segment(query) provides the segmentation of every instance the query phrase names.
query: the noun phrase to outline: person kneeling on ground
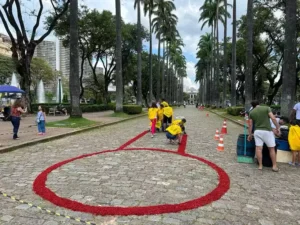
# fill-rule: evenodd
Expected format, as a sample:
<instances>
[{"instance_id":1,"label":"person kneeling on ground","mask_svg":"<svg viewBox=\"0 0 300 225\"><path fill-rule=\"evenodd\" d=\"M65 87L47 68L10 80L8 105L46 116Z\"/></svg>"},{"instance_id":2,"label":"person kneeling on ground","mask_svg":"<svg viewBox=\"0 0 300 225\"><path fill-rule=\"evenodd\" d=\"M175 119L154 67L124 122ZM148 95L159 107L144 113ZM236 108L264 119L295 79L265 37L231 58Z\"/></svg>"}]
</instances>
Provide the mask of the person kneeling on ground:
<instances>
[{"instance_id":1,"label":"person kneeling on ground","mask_svg":"<svg viewBox=\"0 0 300 225\"><path fill-rule=\"evenodd\" d=\"M176 139L177 141L178 139L178 144L180 144L181 140L181 136L182 130L180 126L181 125L175 124L174 125L170 125L166 130L166 135L167 139L171 142L169 143L174 143Z\"/></svg>"},{"instance_id":2,"label":"person kneeling on ground","mask_svg":"<svg viewBox=\"0 0 300 225\"><path fill-rule=\"evenodd\" d=\"M171 125L179 125L181 128L183 133L186 134L185 130L185 126L184 126L186 122L186 119L184 118L182 119L178 119L173 121Z\"/></svg>"}]
</instances>

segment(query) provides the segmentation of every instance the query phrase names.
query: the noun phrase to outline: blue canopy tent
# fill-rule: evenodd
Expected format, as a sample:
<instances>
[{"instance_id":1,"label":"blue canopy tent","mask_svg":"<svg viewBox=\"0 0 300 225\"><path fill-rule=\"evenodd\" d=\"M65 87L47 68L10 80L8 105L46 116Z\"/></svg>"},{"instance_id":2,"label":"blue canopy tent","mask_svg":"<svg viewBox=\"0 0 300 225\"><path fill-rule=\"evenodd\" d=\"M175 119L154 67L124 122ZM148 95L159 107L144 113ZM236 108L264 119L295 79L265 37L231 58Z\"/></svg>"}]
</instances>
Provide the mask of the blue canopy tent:
<instances>
[{"instance_id":1,"label":"blue canopy tent","mask_svg":"<svg viewBox=\"0 0 300 225\"><path fill-rule=\"evenodd\" d=\"M6 85L0 85L0 93L25 93L24 91L14 86Z\"/></svg>"}]
</instances>

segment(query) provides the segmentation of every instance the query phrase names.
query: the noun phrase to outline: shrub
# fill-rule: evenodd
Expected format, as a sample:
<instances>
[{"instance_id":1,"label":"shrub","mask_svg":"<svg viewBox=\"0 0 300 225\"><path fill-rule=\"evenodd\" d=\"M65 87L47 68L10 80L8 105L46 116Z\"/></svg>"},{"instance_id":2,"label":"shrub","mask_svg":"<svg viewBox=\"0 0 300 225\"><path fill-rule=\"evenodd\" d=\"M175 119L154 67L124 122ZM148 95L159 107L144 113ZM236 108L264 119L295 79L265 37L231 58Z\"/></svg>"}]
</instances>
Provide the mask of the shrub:
<instances>
[{"instance_id":1,"label":"shrub","mask_svg":"<svg viewBox=\"0 0 300 225\"><path fill-rule=\"evenodd\" d=\"M210 108L210 105L208 103L206 106L205 104L205 108Z\"/></svg>"},{"instance_id":2,"label":"shrub","mask_svg":"<svg viewBox=\"0 0 300 225\"><path fill-rule=\"evenodd\" d=\"M212 109L216 109L218 107L216 105L212 105L211 108Z\"/></svg>"},{"instance_id":3,"label":"shrub","mask_svg":"<svg viewBox=\"0 0 300 225\"><path fill-rule=\"evenodd\" d=\"M142 106L136 105L123 105L123 112L129 114L140 114L142 111Z\"/></svg>"},{"instance_id":4,"label":"shrub","mask_svg":"<svg viewBox=\"0 0 300 225\"><path fill-rule=\"evenodd\" d=\"M108 106L109 110L115 110L116 106L116 103L108 103Z\"/></svg>"},{"instance_id":5,"label":"shrub","mask_svg":"<svg viewBox=\"0 0 300 225\"><path fill-rule=\"evenodd\" d=\"M271 107L270 105L271 109L276 110L280 110L281 108L281 106L279 105L271 105Z\"/></svg>"},{"instance_id":6,"label":"shrub","mask_svg":"<svg viewBox=\"0 0 300 225\"><path fill-rule=\"evenodd\" d=\"M244 109L244 107L228 107L227 109L227 113L234 116L239 116L241 111L245 110Z\"/></svg>"}]
</instances>

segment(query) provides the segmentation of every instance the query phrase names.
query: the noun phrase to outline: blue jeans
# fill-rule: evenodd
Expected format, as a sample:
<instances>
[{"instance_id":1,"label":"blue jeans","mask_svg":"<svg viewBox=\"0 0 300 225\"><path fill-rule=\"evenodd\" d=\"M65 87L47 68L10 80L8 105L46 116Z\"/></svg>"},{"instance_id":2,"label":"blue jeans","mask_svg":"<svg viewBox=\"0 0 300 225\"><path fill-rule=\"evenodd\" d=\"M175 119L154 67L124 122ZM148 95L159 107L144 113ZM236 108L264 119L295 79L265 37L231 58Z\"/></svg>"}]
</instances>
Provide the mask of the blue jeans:
<instances>
[{"instance_id":1,"label":"blue jeans","mask_svg":"<svg viewBox=\"0 0 300 225\"><path fill-rule=\"evenodd\" d=\"M167 139L174 140L177 138L177 135L173 135L168 132L166 134Z\"/></svg>"},{"instance_id":2,"label":"blue jeans","mask_svg":"<svg viewBox=\"0 0 300 225\"><path fill-rule=\"evenodd\" d=\"M45 133L45 120L40 120L40 121L37 126L38 126L38 132L41 133Z\"/></svg>"},{"instance_id":3,"label":"blue jeans","mask_svg":"<svg viewBox=\"0 0 300 225\"><path fill-rule=\"evenodd\" d=\"M15 139L19 136L18 135L17 136L20 124L20 117L11 116L11 122L13 126L13 139Z\"/></svg>"}]
</instances>

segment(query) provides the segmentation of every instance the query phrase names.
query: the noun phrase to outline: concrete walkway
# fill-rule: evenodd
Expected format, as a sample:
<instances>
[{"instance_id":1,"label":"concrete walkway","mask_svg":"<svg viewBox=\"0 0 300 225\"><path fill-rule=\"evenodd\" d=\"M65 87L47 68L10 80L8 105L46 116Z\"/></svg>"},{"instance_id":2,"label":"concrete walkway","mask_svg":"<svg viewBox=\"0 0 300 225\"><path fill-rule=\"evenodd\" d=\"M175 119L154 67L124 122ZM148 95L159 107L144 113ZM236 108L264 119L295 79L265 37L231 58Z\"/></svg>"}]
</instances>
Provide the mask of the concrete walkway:
<instances>
[{"instance_id":1,"label":"concrete walkway","mask_svg":"<svg viewBox=\"0 0 300 225\"><path fill-rule=\"evenodd\" d=\"M227 122L228 135L224 136L225 151L221 152L216 151L217 143L213 138L216 128L221 128L223 119L213 114L206 118L206 112L199 111L194 107L190 106L186 108L175 109L176 116L184 116L187 120L186 128L188 135L185 153L175 154L180 146L168 144L164 133L159 133L152 139L149 133L136 137L148 128L149 122L146 117L140 118L53 141L36 145L0 155L0 192L17 197L42 208L48 209L49 213L19 201L15 202L8 197L0 196L0 224L7 225L31 225L88 224L125 225L152 225L156 224L199 225L213 224L218 225L300 225L300 168L290 167L284 164L278 164L281 170L278 174L273 172L267 167L262 172L257 170L257 166L253 164L238 164L236 158L236 143L238 135L243 132L243 127ZM79 203L83 203L77 210L84 210L89 207L94 206L118 207L120 211L140 207L148 207L142 209L142 213L146 214L150 212L148 206L163 205L171 205L172 212L154 215L128 216L104 216L66 209L75 206ZM206 205L181 212L176 205L197 199L210 193L214 194L209 198L205 198ZM52 191L58 198L67 198L76 203L69 205L57 206L45 199L49 193L43 191L45 187ZM228 174L230 181L230 189L218 200L210 202L220 193L212 191L218 186L221 178L224 182L224 175ZM87 155L64 164L56 164L66 160L86 154L98 153L100 154ZM44 188L41 181L44 175L38 176L44 171L48 174ZM46 195L42 198L33 191L33 184L36 180L35 190ZM123 150L112 152L103 152L107 150L118 149L121 145ZM223 168L222 177L216 172L218 167ZM223 190L228 184L221 183L219 190ZM104 213L109 214L117 212L107 209ZM54 164L58 166L49 170L45 170ZM78 222L70 217L78 218L83 222ZM132 139L128 146L122 145ZM146 148L150 150L136 150L140 148ZM201 157L204 161L198 161L197 157ZM154 149L167 149L160 152ZM129 148L136 151L125 150ZM193 158L187 156L197 156Z\"/></svg>"}]
</instances>

